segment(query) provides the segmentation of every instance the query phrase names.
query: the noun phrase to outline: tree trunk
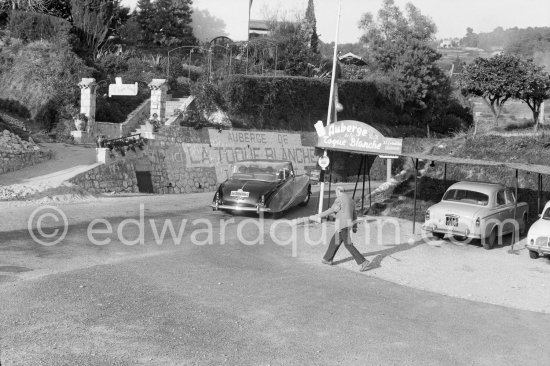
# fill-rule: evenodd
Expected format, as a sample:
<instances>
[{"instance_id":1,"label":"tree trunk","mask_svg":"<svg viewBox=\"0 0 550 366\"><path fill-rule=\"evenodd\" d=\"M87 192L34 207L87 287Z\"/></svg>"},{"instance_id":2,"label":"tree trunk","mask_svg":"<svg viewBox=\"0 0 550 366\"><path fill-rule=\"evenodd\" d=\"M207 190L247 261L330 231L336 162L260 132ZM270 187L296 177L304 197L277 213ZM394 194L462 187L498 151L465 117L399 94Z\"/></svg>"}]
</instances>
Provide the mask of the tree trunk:
<instances>
[{"instance_id":1,"label":"tree trunk","mask_svg":"<svg viewBox=\"0 0 550 366\"><path fill-rule=\"evenodd\" d=\"M484 97L485 98L482 98L485 103L489 108L491 111L494 117L495 124L498 125L498 120L500 113L495 110L494 101L493 103L488 100Z\"/></svg>"}]
</instances>

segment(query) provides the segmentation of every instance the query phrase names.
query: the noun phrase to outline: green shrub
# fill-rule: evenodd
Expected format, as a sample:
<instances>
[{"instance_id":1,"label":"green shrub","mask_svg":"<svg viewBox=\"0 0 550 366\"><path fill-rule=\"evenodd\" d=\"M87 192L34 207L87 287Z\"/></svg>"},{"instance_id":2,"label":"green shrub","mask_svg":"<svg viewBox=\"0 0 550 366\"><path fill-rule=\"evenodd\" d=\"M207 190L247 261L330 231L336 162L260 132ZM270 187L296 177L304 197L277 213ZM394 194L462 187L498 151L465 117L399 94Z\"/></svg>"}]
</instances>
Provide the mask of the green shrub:
<instances>
[{"instance_id":1,"label":"green shrub","mask_svg":"<svg viewBox=\"0 0 550 366\"><path fill-rule=\"evenodd\" d=\"M112 75L119 76L123 73L127 71L129 66L127 60L123 56L112 53L108 53L99 59L95 66L102 72L108 75Z\"/></svg>"},{"instance_id":2,"label":"green shrub","mask_svg":"<svg viewBox=\"0 0 550 366\"><path fill-rule=\"evenodd\" d=\"M18 38L30 42L38 40L49 40L56 42L69 39L69 35L72 27L68 21L60 18L44 14L12 10L9 14L9 18L8 29L10 30L12 37Z\"/></svg>"}]
</instances>

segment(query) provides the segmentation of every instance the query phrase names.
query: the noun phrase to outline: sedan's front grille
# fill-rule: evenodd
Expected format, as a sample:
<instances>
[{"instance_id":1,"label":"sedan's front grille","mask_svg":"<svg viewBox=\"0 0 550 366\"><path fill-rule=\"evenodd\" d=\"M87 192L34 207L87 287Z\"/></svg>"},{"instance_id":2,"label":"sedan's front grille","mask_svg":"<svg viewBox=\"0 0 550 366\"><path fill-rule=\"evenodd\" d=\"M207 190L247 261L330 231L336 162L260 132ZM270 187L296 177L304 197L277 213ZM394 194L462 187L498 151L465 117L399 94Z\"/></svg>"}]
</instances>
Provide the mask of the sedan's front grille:
<instances>
[{"instance_id":1,"label":"sedan's front grille","mask_svg":"<svg viewBox=\"0 0 550 366\"><path fill-rule=\"evenodd\" d=\"M549 243L549 237L538 237L536 240L535 244L538 246L550 246Z\"/></svg>"}]
</instances>

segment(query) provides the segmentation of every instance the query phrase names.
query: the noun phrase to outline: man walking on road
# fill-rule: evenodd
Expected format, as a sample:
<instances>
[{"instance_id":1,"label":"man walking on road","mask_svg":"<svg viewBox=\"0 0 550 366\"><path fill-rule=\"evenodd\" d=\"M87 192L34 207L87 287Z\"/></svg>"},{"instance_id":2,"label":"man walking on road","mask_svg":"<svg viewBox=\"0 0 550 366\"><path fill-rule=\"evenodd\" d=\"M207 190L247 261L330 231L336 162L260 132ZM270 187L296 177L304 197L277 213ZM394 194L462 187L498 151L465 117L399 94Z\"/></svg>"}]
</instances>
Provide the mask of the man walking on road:
<instances>
[{"instance_id":1,"label":"man walking on road","mask_svg":"<svg viewBox=\"0 0 550 366\"><path fill-rule=\"evenodd\" d=\"M336 199L331 207L327 210L317 215L313 215L309 217L309 221L315 221L320 222L322 218L335 213L336 218L335 225L335 233L331 240L328 248L322 260L322 263L332 265L334 257L342 242L353 257L357 264L361 266L360 271L368 270L370 262L366 260L364 256L358 251L351 241L350 230L357 231L357 226L355 222L356 216L353 200L345 193L343 187L339 186L335 189L336 195Z\"/></svg>"}]
</instances>

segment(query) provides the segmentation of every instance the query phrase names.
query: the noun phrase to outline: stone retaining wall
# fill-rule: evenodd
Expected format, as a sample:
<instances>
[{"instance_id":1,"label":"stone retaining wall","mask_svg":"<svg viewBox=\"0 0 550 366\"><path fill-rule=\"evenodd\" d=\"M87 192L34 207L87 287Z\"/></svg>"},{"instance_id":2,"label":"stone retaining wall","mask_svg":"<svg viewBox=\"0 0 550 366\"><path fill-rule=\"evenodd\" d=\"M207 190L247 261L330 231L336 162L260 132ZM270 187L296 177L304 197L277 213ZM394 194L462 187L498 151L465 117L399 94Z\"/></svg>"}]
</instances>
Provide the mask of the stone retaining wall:
<instances>
[{"instance_id":1,"label":"stone retaining wall","mask_svg":"<svg viewBox=\"0 0 550 366\"><path fill-rule=\"evenodd\" d=\"M41 150L32 140L28 141L24 141L18 136L6 130L4 130L0 135L0 174L22 169L45 161L51 159L51 152Z\"/></svg>"},{"instance_id":2,"label":"stone retaining wall","mask_svg":"<svg viewBox=\"0 0 550 366\"><path fill-rule=\"evenodd\" d=\"M0 174L18 170L25 168L25 167L35 165L51 159L51 153L38 150L39 151L17 152L19 153L6 152L0 151Z\"/></svg>"},{"instance_id":3,"label":"stone retaining wall","mask_svg":"<svg viewBox=\"0 0 550 366\"><path fill-rule=\"evenodd\" d=\"M107 193L114 192L118 193L127 192L139 192L137 184L137 179L134 168L134 163L131 161L119 161L106 165L101 165L95 168L70 179L70 182L79 186L92 193Z\"/></svg>"}]
</instances>

